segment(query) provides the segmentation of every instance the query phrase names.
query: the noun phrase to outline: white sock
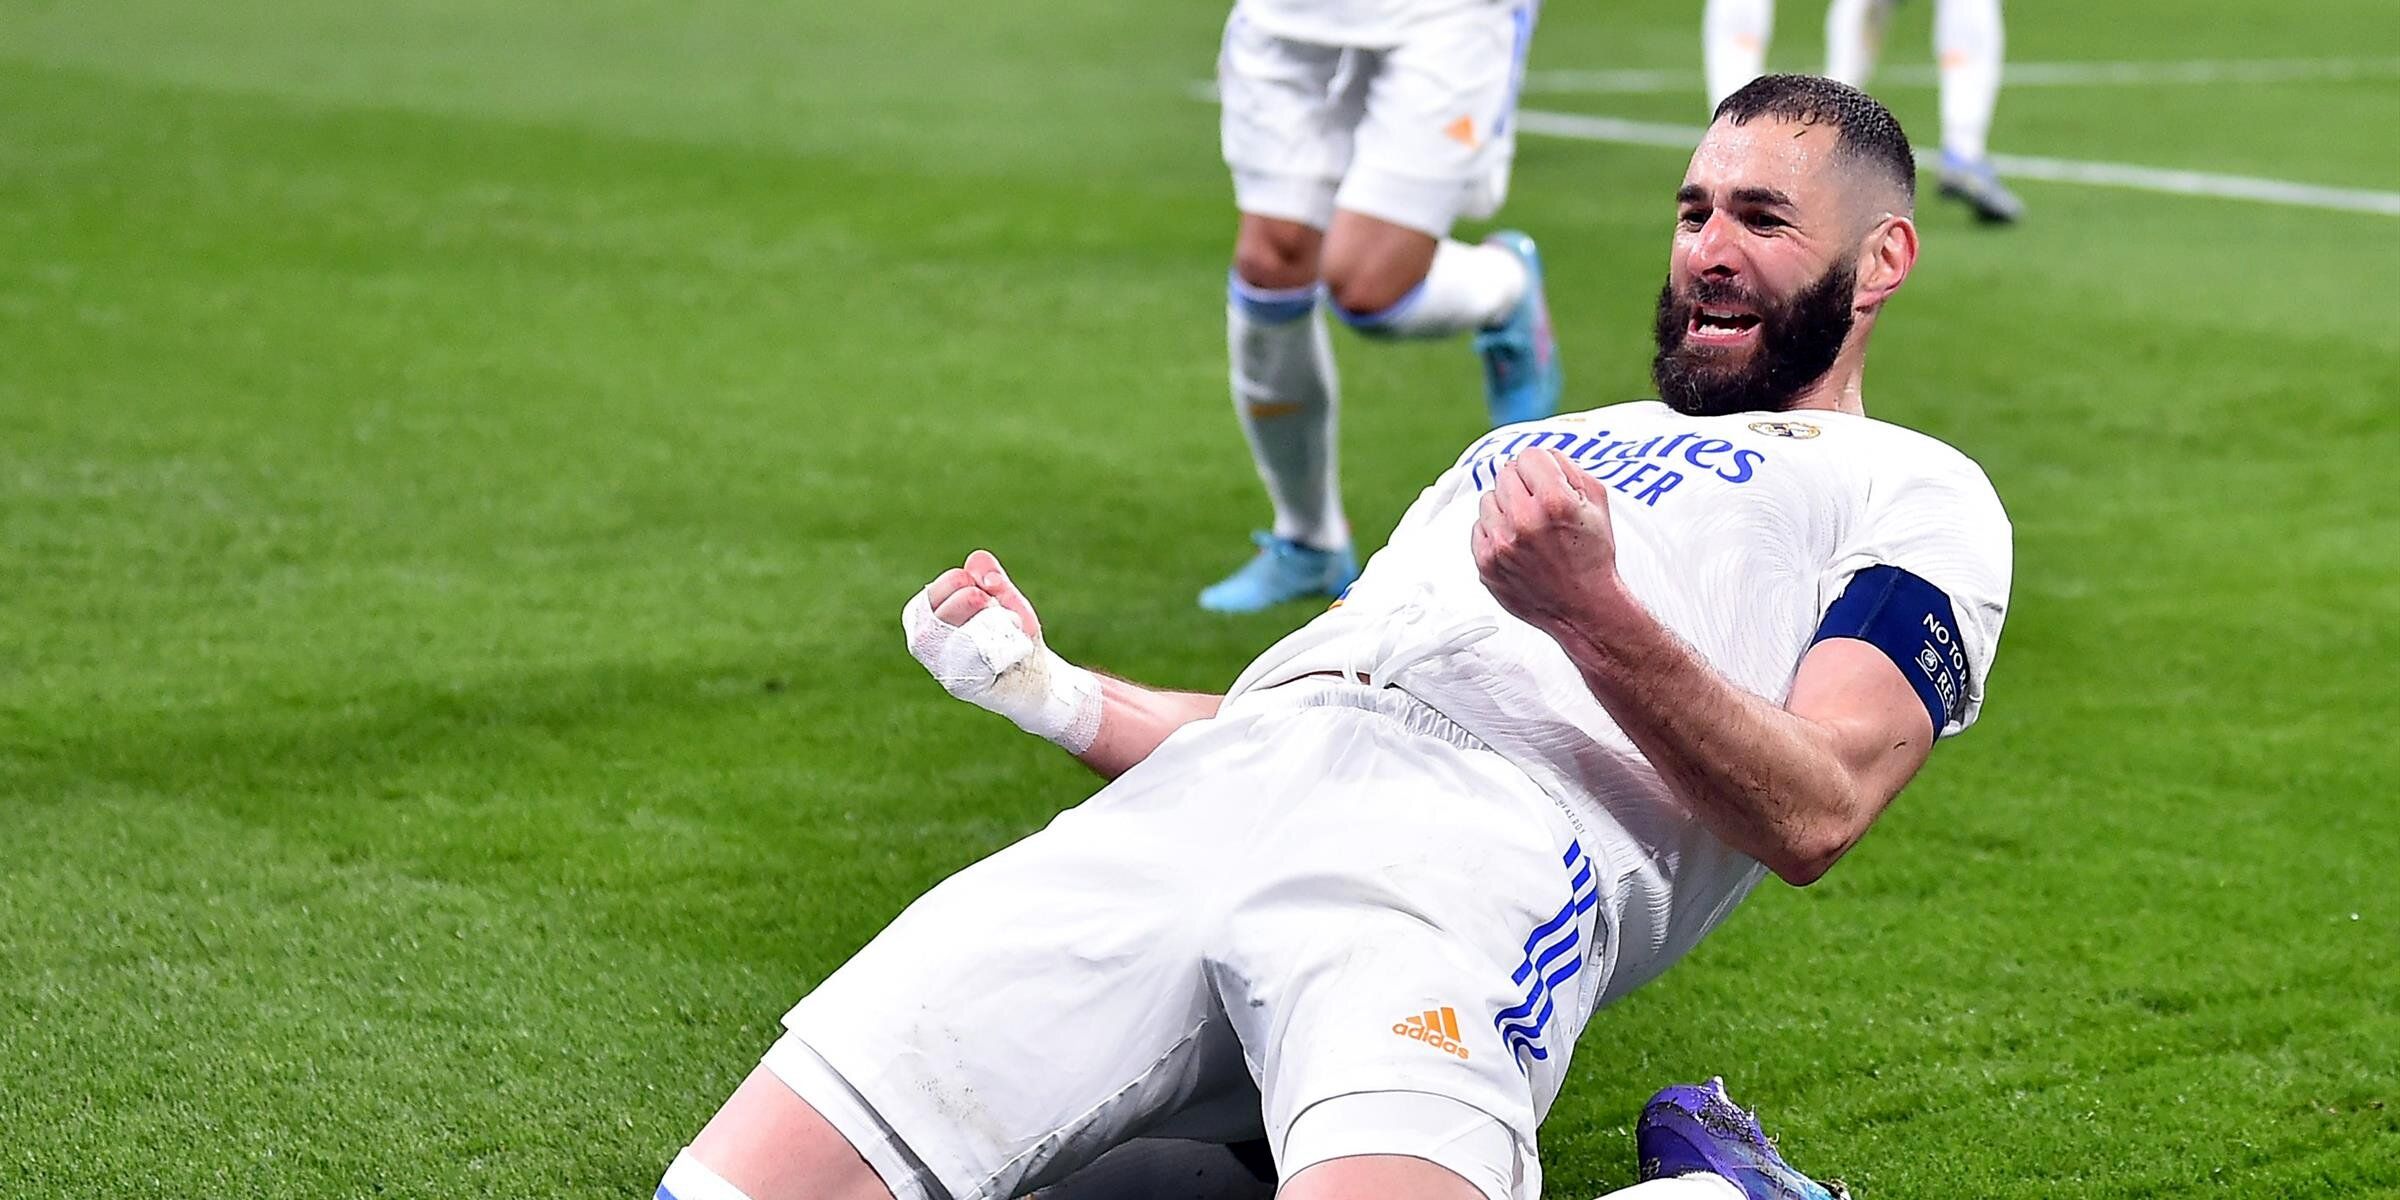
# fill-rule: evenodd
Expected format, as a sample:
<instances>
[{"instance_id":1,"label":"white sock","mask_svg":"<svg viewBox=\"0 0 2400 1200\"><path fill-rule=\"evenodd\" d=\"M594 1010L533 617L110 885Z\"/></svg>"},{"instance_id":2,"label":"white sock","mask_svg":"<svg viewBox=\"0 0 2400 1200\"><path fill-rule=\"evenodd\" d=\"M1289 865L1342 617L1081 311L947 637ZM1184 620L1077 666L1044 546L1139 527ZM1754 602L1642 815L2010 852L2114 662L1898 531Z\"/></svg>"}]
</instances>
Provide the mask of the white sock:
<instances>
[{"instance_id":1,"label":"white sock","mask_svg":"<svg viewBox=\"0 0 2400 1200\"><path fill-rule=\"evenodd\" d=\"M658 1189L661 1197L670 1197L674 1200L751 1200L743 1192L694 1158L687 1147L678 1153L662 1179Z\"/></svg>"},{"instance_id":2,"label":"white sock","mask_svg":"<svg viewBox=\"0 0 2400 1200\"><path fill-rule=\"evenodd\" d=\"M1337 458L1338 386L1329 336L1315 298L1317 289L1259 289L1234 277L1229 288L1228 335L1234 408L1275 511L1274 534L1320 550L1347 546L1350 532L1340 501Z\"/></svg>"},{"instance_id":3,"label":"white sock","mask_svg":"<svg viewBox=\"0 0 2400 1200\"><path fill-rule=\"evenodd\" d=\"M1894 4L1893 0L1833 0L1828 6L1825 31L1827 46L1826 76L1855 87L1864 87L1875 66Z\"/></svg>"},{"instance_id":4,"label":"white sock","mask_svg":"<svg viewBox=\"0 0 2400 1200\"><path fill-rule=\"evenodd\" d=\"M1935 42L1940 74L1940 108L1943 148L1947 153L1969 160L1981 160L1987 152L1987 137L2000 88L2004 42L2000 0L1937 0Z\"/></svg>"},{"instance_id":5,"label":"white sock","mask_svg":"<svg viewBox=\"0 0 2400 1200\"><path fill-rule=\"evenodd\" d=\"M1706 0L1703 24L1704 63L1711 110L1736 90L1764 73L1764 65L1773 24L1774 0Z\"/></svg>"},{"instance_id":6,"label":"white sock","mask_svg":"<svg viewBox=\"0 0 2400 1200\"><path fill-rule=\"evenodd\" d=\"M1654 1180L1605 1194L1600 1200L1745 1200L1745 1193L1728 1179L1712 1174L1698 1173Z\"/></svg>"},{"instance_id":7,"label":"white sock","mask_svg":"<svg viewBox=\"0 0 2400 1200\"><path fill-rule=\"evenodd\" d=\"M1426 276L1416 287L1386 309L1368 313L1340 312L1344 320L1366 336L1412 338L1443 336L1502 324L1522 299L1529 277L1523 260L1501 246L1444 240L1438 244Z\"/></svg>"}]
</instances>

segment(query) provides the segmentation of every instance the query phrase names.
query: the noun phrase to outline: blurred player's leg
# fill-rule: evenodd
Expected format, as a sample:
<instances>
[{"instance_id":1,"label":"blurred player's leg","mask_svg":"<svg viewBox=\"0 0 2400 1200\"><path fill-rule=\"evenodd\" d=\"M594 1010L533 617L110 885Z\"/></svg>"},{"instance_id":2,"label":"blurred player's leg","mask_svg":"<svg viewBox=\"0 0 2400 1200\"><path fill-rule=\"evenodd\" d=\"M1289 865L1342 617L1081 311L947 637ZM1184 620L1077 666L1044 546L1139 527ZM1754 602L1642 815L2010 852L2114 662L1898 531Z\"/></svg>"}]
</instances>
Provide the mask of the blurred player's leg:
<instances>
[{"instance_id":1,"label":"blurred player's leg","mask_svg":"<svg viewBox=\"0 0 2400 1200\"><path fill-rule=\"evenodd\" d=\"M1935 46L1940 72L1940 109L1943 150L1973 161L1983 158L2000 85L2004 45L2001 0L1937 0Z\"/></svg>"},{"instance_id":2,"label":"blurred player's leg","mask_svg":"<svg viewBox=\"0 0 2400 1200\"><path fill-rule=\"evenodd\" d=\"M1473 332L1486 369L1488 411L1496 424L1531 419L1553 413L1561 383L1533 244L1521 235L1499 235L1478 245L1449 237L1454 221L1492 216L1504 200L1513 157L1515 105L1536 16L1533 4L1470 10L1423 25L1408 41L1382 54L1366 91L1365 116L1356 133L1356 156L1337 196L1337 211L1325 248L1324 277L1339 314L1363 335L1418 339Z\"/></svg>"},{"instance_id":3,"label":"blurred player's leg","mask_svg":"<svg viewBox=\"0 0 2400 1200\"><path fill-rule=\"evenodd\" d=\"M1710 108L1762 73L1773 26L1774 0L1708 0L1704 10L1703 33L1704 64Z\"/></svg>"},{"instance_id":4,"label":"blurred player's leg","mask_svg":"<svg viewBox=\"0 0 2400 1200\"><path fill-rule=\"evenodd\" d=\"M1523 296L1529 277L1523 261L1503 247L1441 238L1379 218L1344 210L1338 211L1327 241L1324 272L1327 290L1344 320L1365 335L1400 338L1441 337L1502 324Z\"/></svg>"},{"instance_id":5,"label":"blurred player's leg","mask_svg":"<svg viewBox=\"0 0 2400 1200\"><path fill-rule=\"evenodd\" d=\"M1338 381L1318 299L1321 248L1364 101L1364 69L1359 52L1275 38L1248 24L1238 11L1228 20L1219 62L1222 146L1242 216L1228 291L1228 344L1232 402L1275 513L1272 534L1259 534L1260 552L1231 576L1201 592L1200 605L1216 611L1249 612L1302 596L1337 594L1356 574L1338 482Z\"/></svg>"},{"instance_id":6,"label":"blurred player's leg","mask_svg":"<svg viewBox=\"0 0 2400 1200\"><path fill-rule=\"evenodd\" d=\"M1891 13L1898 0L1831 0L1827 12L1825 32L1827 47L1826 76L1862 89L1872 73L1882 48Z\"/></svg>"},{"instance_id":7,"label":"blurred player's leg","mask_svg":"<svg viewBox=\"0 0 2400 1200\"><path fill-rule=\"evenodd\" d=\"M2000 183L1989 162L1986 143L2001 81L2004 41L2001 0L1937 0L1935 46L1940 72L1940 104L1943 153L1940 180L1942 194L1966 202L1986 222L2009 222L2021 216L2022 203Z\"/></svg>"},{"instance_id":8,"label":"blurred player's leg","mask_svg":"<svg viewBox=\"0 0 2400 1200\"><path fill-rule=\"evenodd\" d=\"M1230 282L1227 315L1232 394L1237 416L1274 509L1273 534L1284 553L1263 555L1254 565L1273 569L1276 578L1253 579L1242 574L1202 593L1203 606L1226 611L1250 611L1298 594L1347 586L1349 530L1338 491L1338 386L1328 334L1318 303L1318 231L1300 223L1245 214ZM1268 573L1245 567L1251 576Z\"/></svg>"}]
</instances>

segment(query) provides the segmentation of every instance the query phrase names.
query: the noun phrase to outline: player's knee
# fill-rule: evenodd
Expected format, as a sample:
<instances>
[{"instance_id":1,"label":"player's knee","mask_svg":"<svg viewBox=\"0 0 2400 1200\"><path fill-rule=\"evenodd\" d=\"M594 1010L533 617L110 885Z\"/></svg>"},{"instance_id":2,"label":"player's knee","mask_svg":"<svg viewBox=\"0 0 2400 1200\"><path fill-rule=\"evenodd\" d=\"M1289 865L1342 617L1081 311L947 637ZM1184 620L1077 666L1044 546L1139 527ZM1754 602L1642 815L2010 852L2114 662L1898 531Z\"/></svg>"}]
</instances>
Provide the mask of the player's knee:
<instances>
[{"instance_id":1,"label":"player's knee","mask_svg":"<svg viewBox=\"0 0 2400 1200\"><path fill-rule=\"evenodd\" d=\"M1426 279L1439 246L1438 240L1424 232L1346 210L1338 212L1325 240L1320 269L1327 293L1339 313L1364 332L1371 332Z\"/></svg>"},{"instance_id":2,"label":"player's knee","mask_svg":"<svg viewBox=\"0 0 2400 1200\"><path fill-rule=\"evenodd\" d=\"M1250 286L1267 289L1303 288L1317 282L1322 235L1311 227L1294 222L1245 216L1236 244L1234 267L1236 275Z\"/></svg>"},{"instance_id":3,"label":"player's knee","mask_svg":"<svg viewBox=\"0 0 2400 1200\"><path fill-rule=\"evenodd\" d=\"M654 1200L755 1200L704 1164L687 1147L677 1155L664 1174L654 1195Z\"/></svg>"},{"instance_id":4,"label":"player's knee","mask_svg":"<svg viewBox=\"0 0 2400 1200\"><path fill-rule=\"evenodd\" d=\"M1346 264L1337 270L1329 264L1324 280L1327 293L1339 313L1354 324L1389 312L1413 291L1423 280L1423 272L1412 272L1383 264Z\"/></svg>"}]
</instances>

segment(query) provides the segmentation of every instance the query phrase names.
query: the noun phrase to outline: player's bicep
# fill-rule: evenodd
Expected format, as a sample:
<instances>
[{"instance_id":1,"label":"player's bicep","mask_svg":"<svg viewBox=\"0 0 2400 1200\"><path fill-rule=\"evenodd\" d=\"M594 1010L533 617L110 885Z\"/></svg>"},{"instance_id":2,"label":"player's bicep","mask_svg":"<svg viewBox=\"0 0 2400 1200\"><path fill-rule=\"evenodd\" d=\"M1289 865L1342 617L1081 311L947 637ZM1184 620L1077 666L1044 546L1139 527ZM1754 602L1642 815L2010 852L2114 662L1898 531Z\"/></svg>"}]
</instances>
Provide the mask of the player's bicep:
<instances>
[{"instance_id":1,"label":"player's bicep","mask_svg":"<svg viewBox=\"0 0 2400 1200\"><path fill-rule=\"evenodd\" d=\"M1879 564L1857 572L1826 612L1794 683L1787 709L1827 730L1836 752L1863 793L1881 806L1922 766L1937 735L1962 718L1971 688L1970 669L1951 600L1941 589L1905 569Z\"/></svg>"},{"instance_id":2,"label":"player's bicep","mask_svg":"<svg viewBox=\"0 0 2400 1200\"><path fill-rule=\"evenodd\" d=\"M1877 815L1926 762L1936 734L1932 719L1916 691L1882 649L1854 637L1836 637L1818 641L1803 658L1785 709L1821 729L1870 811L1860 814L1862 827Z\"/></svg>"}]
</instances>

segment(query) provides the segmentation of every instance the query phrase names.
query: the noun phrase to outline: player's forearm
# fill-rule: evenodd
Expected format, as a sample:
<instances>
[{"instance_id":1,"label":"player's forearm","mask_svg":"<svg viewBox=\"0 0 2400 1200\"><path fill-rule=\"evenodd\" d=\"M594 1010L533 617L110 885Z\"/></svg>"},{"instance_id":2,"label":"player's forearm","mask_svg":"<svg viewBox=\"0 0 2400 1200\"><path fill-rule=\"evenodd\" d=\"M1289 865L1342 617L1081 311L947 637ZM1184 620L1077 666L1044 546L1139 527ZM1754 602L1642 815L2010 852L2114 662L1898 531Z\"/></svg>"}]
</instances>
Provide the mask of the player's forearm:
<instances>
[{"instance_id":1,"label":"player's forearm","mask_svg":"<svg viewBox=\"0 0 2400 1200\"><path fill-rule=\"evenodd\" d=\"M1865 799L1822 728L1733 686L1629 597L1617 592L1592 605L1576 620L1551 630L1597 698L1691 812L1718 837L1798 886L1812 882L1849 848L1861 831Z\"/></svg>"},{"instance_id":2,"label":"player's forearm","mask_svg":"<svg viewBox=\"0 0 2400 1200\"><path fill-rule=\"evenodd\" d=\"M1153 689L1108 675L1097 675L1101 686L1101 722L1091 745L1075 757L1100 776L1112 779L1139 763L1184 724L1214 716L1223 698L1219 695Z\"/></svg>"}]
</instances>

